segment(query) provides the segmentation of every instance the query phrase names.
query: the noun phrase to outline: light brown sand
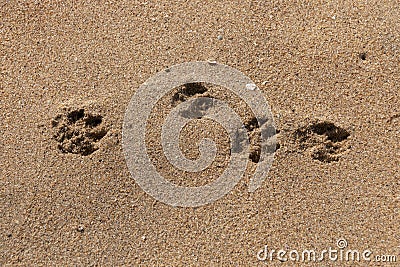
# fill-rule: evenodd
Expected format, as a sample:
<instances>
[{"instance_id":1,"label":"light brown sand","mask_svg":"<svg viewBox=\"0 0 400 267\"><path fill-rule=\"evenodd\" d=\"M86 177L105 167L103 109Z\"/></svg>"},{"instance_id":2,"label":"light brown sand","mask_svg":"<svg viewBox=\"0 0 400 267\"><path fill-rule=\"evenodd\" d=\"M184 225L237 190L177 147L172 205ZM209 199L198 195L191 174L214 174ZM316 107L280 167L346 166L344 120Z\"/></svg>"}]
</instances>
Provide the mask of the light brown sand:
<instances>
[{"instance_id":1,"label":"light brown sand","mask_svg":"<svg viewBox=\"0 0 400 267\"><path fill-rule=\"evenodd\" d=\"M345 238L351 249L371 249L374 254L396 255L400 262L400 67L400 7L397 1L349 1L338 3L300 3L276 1L224 1L209 4L204 1L146 2L125 1L88 3L62 3L1 1L0 38L0 146L0 265L99 266L123 265L165 266L265 266L255 255L266 245L273 249L314 249L318 251L336 246L338 238ZM252 194L247 192L248 177L244 177L230 194L212 204L196 208L175 208L156 201L142 190L130 176L121 148L121 135L124 112L135 90L147 79L165 67L184 62L213 59L243 71L263 90L274 114L279 134L280 148L264 185ZM350 135L344 141L330 142L321 128L327 122L333 123L337 131L347 131ZM73 139L62 139L61 135L75 130L82 134L94 131L94 137L85 140L85 147L73 148ZM68 126L68 113L82 110L70 116L79 123ZM195 176L189 184L202 184L203 180ZM327 265L343 266L343 262L325 261ZM90 127L102 127L100 133Z\"/></svg>"}]
</instances>

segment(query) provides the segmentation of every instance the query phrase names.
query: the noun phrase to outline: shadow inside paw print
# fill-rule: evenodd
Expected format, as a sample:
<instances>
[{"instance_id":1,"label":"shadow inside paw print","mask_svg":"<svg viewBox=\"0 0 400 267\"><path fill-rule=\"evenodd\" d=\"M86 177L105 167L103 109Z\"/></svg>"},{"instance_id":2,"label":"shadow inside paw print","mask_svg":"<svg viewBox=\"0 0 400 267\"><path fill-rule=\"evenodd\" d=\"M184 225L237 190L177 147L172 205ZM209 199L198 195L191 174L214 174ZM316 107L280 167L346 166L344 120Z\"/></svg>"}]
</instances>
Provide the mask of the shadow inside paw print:
<instances>
[{"instance_id":1,"label":"shadow inside paw print","mask_svg":"<svg viewBox=\"0 0 400 267\"><path fill-rule=\"evenodd\" d=\"M57 115L52 122L52 126L55 130L53 137L58 143L58 149L63 153L79 154L85 156L89 155L99 149L97 142L103 138L107 133L108 131L103 122L103 116L89 113L82 108L79 109L69 110L64 110L64 113Z\"/></svg>"}]
</instances>

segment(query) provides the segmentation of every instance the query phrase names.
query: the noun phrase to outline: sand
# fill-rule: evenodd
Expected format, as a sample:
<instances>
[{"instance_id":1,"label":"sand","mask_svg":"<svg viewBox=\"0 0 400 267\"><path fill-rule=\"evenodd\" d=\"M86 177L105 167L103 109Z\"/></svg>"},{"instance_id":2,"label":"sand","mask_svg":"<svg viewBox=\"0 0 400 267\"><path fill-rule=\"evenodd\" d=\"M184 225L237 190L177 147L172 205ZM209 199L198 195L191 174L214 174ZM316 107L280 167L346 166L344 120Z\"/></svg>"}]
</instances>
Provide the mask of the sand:
<instances>
[{"instance_id":1,"label":"sand","mask_svg":"<svg viewBox=\"0 0 400 267\"><path fill-rule=\"evenodd\" d=\"M293 1L223 1L216 3L200 1L174 1L66 3L1 1L0 38L0 109L0 266L251 266L282 265L278 258L261 260L256 256L267 245L269 249L299 250L314 249L319 252L330 247L338 249L338 239L347 240L347 249L372 251L371 259L378 255L397 256L397 265L400 260L400 56L400 7L396 1L353 1L307 4ZM252 193L248 192L249 175L245 175L230 193L213 203L195 208L173 207L156 200L141 189L129 173L121 146L124 114L132 96L143 82L165 68L181 62L213 60L237 69L252 79L261 89L271 108L275 121L279 146L274 162L262 187ZM182 145L188 148L187 157L196 157L196 148L191 140L202 137L194 130L211 128L223 151L212 173L193 175L185 182L161 158L157 140L150 144L152 160L174 183L196 187L214 179L224 162L227 142L217 125L197 121L182 134ZM352 262L324 259L325 266L366 266L366 261ZM148 141L155 137L161 114L155 114ZM371 262L375 266L396 266L395 262L387 263ZM288 260L287 266L307 264ZM168 98L159 107L168 111ZM313 261L309 266L321 265Z\"/></svg>"}]
</instances>

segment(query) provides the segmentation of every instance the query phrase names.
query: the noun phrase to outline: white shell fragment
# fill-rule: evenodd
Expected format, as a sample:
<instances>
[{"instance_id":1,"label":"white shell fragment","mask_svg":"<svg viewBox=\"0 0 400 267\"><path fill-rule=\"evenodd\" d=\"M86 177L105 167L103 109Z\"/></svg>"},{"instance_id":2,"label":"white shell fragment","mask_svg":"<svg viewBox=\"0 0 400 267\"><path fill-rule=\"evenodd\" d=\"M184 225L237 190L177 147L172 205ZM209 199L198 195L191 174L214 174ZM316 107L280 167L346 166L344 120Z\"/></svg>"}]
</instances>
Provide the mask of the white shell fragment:
<instances>
[{"instance_id":1,"label":"white shell fragment","mask_svg":"<svg viewBox=\"0 0 400 267\"><path fill-rule=\"evenodd\" d=\"M258 87L253 83L248 83L250 84L246 84L246 89L249 90L254 90Z\"/></svg>"}]
</instances>

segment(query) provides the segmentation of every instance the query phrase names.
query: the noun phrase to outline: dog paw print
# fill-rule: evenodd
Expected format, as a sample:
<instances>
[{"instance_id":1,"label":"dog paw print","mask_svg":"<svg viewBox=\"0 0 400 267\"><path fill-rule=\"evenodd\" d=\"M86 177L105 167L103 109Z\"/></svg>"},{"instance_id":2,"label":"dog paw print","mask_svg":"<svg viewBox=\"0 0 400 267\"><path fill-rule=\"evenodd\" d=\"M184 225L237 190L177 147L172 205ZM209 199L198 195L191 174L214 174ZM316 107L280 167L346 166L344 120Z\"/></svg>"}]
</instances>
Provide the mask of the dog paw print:
<instances>
[{"instance_id":1,"label":"dog paw print","mask_svg":"<svg viewBox=\"0 0 400 267\"><path fill-rule=\"evenodd\" d=\"M104 124L102 115L88 113L83 107L78 109L64 109L63 113L58 115L52 120L52 126L55 129L53 137L58 143L58 149L63 153L79 154L85 156L89 155L99 149L98 143L108 132L107 128Z\"/></svg>"},{"instance_id":2,"label":"dog paw print","mask_svg":"<svg viewBox=\"0 0 400 267\"><path fill-rule=\"evenodd\" d=\"M327 163L339 161L341 155L349 149L348 138L350 137L350 133L343 128L337 126L331 122L323 121L321 122L314 122L297 129L291 133L292 144L294 144L296 150L311 156L315 160Z\"/></svg>"}]
</instances>

